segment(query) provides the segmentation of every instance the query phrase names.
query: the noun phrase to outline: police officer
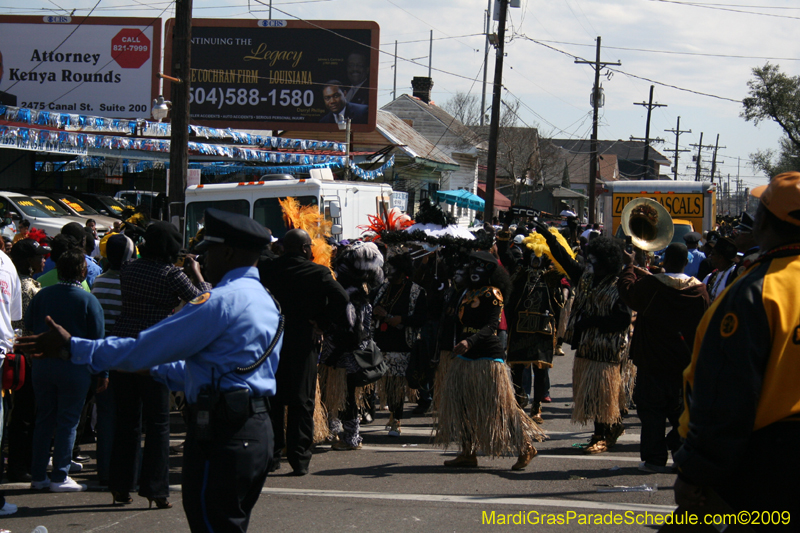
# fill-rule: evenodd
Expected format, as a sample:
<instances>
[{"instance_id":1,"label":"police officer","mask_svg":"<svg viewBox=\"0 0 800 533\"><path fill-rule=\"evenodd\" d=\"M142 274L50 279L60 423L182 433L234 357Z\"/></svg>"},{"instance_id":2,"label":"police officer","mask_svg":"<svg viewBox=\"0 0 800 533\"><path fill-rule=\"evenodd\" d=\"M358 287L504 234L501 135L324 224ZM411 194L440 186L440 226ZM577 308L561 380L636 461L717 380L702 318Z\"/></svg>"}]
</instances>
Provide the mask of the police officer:
<instances>
[{"instance_id":1,"label":"police officer","mask_svg":"<svg viewBox=\"0 0 800 533\"><path fill-rule=\"evenodd\" d=\"M192 532L229 531L246 531L251 511L260 494L272 455L273 437L267 398L276 394L275 375L282 342L283 321L274 299L261 285L256 265L262 248L269 242L264 228L250 218L210 208L205 214L205 239L198 248L206 254L205 272L214 289L198 296L176 314L140 333L137 339L111 337L95 341L75 338L49 318L51 330L44 334L19 339L18 347L30 353L69 358L73 363L88 365L93 373L108 369L131 371L147 369L154 378L187 395L189 418L184 457L182 488L184 509Z\"/></svg>"}]
</instances>

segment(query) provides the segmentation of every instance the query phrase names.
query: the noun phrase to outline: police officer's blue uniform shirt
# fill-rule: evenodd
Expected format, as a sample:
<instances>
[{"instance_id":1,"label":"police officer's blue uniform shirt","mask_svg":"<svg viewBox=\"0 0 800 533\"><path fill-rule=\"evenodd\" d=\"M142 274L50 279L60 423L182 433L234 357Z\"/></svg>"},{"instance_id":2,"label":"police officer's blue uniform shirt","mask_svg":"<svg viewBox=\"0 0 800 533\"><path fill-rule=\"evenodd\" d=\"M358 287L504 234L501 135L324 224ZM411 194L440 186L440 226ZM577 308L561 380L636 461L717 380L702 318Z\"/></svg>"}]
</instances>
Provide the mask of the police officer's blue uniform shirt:
<instances>
[{"instance_id":1,"label":"police officer's blue uniform shirt","mask_svg":"<svg viewBox=\"0 0 800 533\"><path fill-rule=\"evenodd\" d=\"M211 382L213 369L214 381L222 392L247 387L253 397L273 396L276 390L275 373L277 369L282 339L278 341L272 353L263 364L249 374L236 374L232 369L251 365L264 354L278 328L280 314L274 301L261 285L258 270L253 267L241 267L228 272L214 289L197 297L176 314L141 332L137 339L113 337L97 340L88 340L73 337L70 345L71 359L74 364L88 364L92 373L108 369L133 371L149 367L153 377L173 390L184 390L189 403L195 402L200 390Z\"/></svg>"},{"instance_id":2,"label":"police officer's blue uniform shirt","mask_svg":"<svg viewBox=\"0 0 800 533\"><path fill-rule=\"evenodd\" d=\"M684 271L685 274L689 276L696 277L701 263L706 257L704 253L698 249L692 249L688 251L688 263Z\"/></svg>"}]
</instances>

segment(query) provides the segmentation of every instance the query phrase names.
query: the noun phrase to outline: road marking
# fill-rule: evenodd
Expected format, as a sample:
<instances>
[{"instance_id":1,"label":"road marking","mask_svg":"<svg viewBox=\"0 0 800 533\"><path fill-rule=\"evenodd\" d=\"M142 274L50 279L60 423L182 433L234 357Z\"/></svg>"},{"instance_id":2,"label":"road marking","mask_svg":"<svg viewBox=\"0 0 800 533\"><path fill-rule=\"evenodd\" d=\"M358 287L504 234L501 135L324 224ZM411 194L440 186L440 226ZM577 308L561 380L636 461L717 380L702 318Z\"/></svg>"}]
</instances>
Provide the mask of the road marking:
<instances>
[{"instance_id":1,"label":"road marking","mask_svg":"<svg viewBox=\"0 0 800 533\"><path fill-rule=\"evenodd\" d=\"M671 513L675 510L675 506L628 503L620 503L583 500L567 500L544 498L518 498L460 495L381 493L371 492L304 489L262 488L262 494L292 496L387 500L397 501L457 503L485 505L509 505L522 506L530 508L549 507L575 509L585 509L615 511L632 511L662 513Z\"/></svg>"},{"instance_id":2,"label":"road marking","mask_svg":"<svg viewBox=\"0 0 800 533\"><path fill-rule=\"evenodd\" d=\"M585 461L614 461L623 462L640 463L641 459L629 456L622 456L610 454L588 455L566 455L550 454L546 452L540 451L536 458L556 459L569 460L575 459ZM448 451L438 448L433 448L418 446L409 446L405 447L399 446L388 446L364 445L361 449L365 451L382 452L418 452L435 453L443 455L457 455L455 450ZM509 458L516 457L509 454Z\"/></svg>"},{"instance_id":3,"label":"road marking","mask_svg":"<svg viewBox=\"0 0 800 533\"><path fill-rule=\"evenodd\" d=\"M555 441L564 440L587 440L592 436L592 432L576 432L548 431L543 427L549 437L547 440ZM402 427L401 439L405 436L423 436L432 438L436 435L432 429L409 427ZM366 428L362 426L360 429L360 434L379 435L388 431L383 428L374 427ZM640 438L640 434L631 433L627 433L620 436L617 442L639 442Z\"/></svg>"}]
</instances>

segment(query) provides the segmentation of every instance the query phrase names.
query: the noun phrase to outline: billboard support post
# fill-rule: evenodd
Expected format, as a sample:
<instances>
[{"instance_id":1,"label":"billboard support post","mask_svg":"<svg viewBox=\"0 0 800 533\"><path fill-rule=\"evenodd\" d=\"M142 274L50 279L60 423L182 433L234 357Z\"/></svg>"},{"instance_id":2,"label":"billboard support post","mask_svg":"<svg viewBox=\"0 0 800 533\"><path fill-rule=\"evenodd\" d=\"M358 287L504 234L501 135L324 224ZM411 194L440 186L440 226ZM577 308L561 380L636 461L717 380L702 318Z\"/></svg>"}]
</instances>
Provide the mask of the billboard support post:
<instances>
[{"instance_id":1,"label":"billboard support post","mask_svg":"<svg viewBox=\"0 0 800 533\"><path fill-rule=\"evenodd\" d=\"M172 110L170 162L171 177L168 190L169 204L169 220L180 229L182 224L188 164L189 116L189 95L191 71L191 30L192 0L177 0L176 5L175 29L173 36L172 75L181 81L172 84L171 91Z\"/></svg>"}]
</instances>

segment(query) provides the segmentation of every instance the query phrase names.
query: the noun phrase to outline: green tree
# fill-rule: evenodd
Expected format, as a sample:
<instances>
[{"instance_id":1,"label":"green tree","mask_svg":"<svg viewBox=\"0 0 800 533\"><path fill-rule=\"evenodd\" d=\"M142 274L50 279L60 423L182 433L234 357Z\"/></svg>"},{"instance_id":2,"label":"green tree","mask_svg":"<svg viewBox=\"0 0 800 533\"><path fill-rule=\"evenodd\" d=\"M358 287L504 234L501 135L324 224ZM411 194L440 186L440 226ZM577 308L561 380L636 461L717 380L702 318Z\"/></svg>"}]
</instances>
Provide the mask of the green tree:
<instances>
[{"instance_id":1,"label":"green tree","mask_svg":"<svg viewBox=\"0 0 800 533\"><path fill-rule=\"evenodd\" d=\"M765 120L775 121L783 130L786 136L780 140L779 153L772 150L760 150L750 156L755 167L771 177L782 171L794 169L796 165L796 158L800 151L800 76L790 76L780 71L779 65L773 65L768 62L762 67L757 67L752 70L754 78L748 81L749 96L743 99L743 109L741 116L747 121L751 121L755 124Z\"/></svg>"}]
</instances>

